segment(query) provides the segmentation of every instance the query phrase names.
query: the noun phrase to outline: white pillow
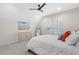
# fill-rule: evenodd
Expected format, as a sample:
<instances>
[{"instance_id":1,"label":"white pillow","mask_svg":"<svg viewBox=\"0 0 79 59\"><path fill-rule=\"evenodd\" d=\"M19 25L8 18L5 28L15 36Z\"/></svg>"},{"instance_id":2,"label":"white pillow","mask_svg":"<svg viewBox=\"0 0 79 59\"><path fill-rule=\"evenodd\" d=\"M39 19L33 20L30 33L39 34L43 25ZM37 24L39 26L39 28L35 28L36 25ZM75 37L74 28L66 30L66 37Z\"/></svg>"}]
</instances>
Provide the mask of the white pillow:
<instances>
[{"instance_id":1,"label":"white pillow","mask_svg":"<svg viewBox=\"0 0 79 59\"><path fill-rule=\"evenodd\" d=\"M71 34L75 34L79 36L79 31L72 31Z\"/></svg>"},{"instance_id":2,"label":"white pillow","mask_svg":"<svg viewBox=\"0 0 79 59\"><path fill-rule=\"evenodd\" d=\"M74 31L72 31L71 34L78 35L78 33Z\"/></svg>"},{"instance_id":3,"label":"white pillow","mask_svg":"<svg viewBox=\"0 0 79 59\"><path fill-rule=\"evenodd\" d=\"M66 38L66 39L65 43L69 45L75 45L78 41L79 36L76 34L72 34L70 35Z\"/></svg>"}]
</instances>

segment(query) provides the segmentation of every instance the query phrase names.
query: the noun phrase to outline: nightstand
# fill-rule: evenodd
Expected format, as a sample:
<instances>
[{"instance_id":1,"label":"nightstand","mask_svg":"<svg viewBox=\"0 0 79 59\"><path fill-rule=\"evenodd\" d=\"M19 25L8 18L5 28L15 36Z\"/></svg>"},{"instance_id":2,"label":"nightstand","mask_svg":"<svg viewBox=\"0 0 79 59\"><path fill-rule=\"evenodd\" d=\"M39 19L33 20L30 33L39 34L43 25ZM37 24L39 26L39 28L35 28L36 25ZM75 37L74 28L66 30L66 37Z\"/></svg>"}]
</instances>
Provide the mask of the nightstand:
<instances>
[{"instance_id":1,"label":"nightstand","mask_svg":"<svg viewBox=\"0 0 79 59\"><path fill-rule=\"evenodd\" d=\"M19 30L18 33L18 41L26 40L30 40L32 38L32 34L30 30Z\"/></svg>"}]
</instances>

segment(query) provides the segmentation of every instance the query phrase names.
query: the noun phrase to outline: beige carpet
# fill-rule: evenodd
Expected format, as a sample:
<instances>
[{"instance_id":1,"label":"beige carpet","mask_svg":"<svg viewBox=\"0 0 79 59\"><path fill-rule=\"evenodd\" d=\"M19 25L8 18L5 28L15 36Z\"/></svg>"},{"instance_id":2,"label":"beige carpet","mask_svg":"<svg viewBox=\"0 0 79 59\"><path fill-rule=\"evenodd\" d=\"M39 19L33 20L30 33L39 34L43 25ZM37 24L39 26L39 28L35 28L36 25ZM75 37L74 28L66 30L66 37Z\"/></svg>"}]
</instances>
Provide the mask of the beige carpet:
<instances>
[{"instance_id":1,"label":"beige carpet","mask_svg":"<svg viewBox=\"0 0 79 59\"><path fill-rule=\"evenodd\" d=\"M14 43L8 45L0 46L0 55L33 55L33 54L28 52L27 50L26 52L26 46L28 41L22 41Z\"/></svg>"}]
</instances>

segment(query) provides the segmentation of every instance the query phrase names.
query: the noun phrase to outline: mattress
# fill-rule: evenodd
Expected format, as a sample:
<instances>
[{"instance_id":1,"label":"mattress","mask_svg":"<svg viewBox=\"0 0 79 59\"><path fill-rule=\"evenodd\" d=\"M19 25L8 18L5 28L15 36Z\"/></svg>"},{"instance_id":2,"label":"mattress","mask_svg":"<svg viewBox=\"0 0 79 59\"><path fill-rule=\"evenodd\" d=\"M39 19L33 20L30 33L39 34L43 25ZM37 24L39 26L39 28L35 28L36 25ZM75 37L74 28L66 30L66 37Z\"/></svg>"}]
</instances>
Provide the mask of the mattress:
<instances>
[{"instance_id":1,"label":"mattress","mask_svg":"<svg viewBox=\"0 0 79 59\"><path fill-rule=\"evenodd\" d=\"M35 37L34 37L29 41L27 46L26 47L31 50L35 53L39 55L79 55L79 51L77 47L73 46L70 46L63 42L59 40L58 39L59 36L57 35L43 35Z\"/></svg>"}]
</instances>

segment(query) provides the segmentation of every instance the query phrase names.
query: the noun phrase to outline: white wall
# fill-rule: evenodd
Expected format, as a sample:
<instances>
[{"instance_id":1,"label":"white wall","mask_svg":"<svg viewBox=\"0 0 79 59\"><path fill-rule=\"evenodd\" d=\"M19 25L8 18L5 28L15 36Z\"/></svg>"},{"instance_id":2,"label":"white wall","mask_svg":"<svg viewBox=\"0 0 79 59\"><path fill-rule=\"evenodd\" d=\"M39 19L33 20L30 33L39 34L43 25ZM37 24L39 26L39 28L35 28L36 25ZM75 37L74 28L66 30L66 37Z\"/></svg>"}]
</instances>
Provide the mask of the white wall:
<instances>
[{"instance_id":1,"label":"white wall","mask_svg":"<svg viewBox=\"0 0 79 59\"><path fill-rule=\"evenodd\" d=\"M16 42L18 39L18 34L17 25L17 21L16 18L17 20L16 16L16 12L17 12L15 7L11 6L13 5L4 4L0 4L0 45L8 44L14 42Z\"/></svg>"}]
</instances>

